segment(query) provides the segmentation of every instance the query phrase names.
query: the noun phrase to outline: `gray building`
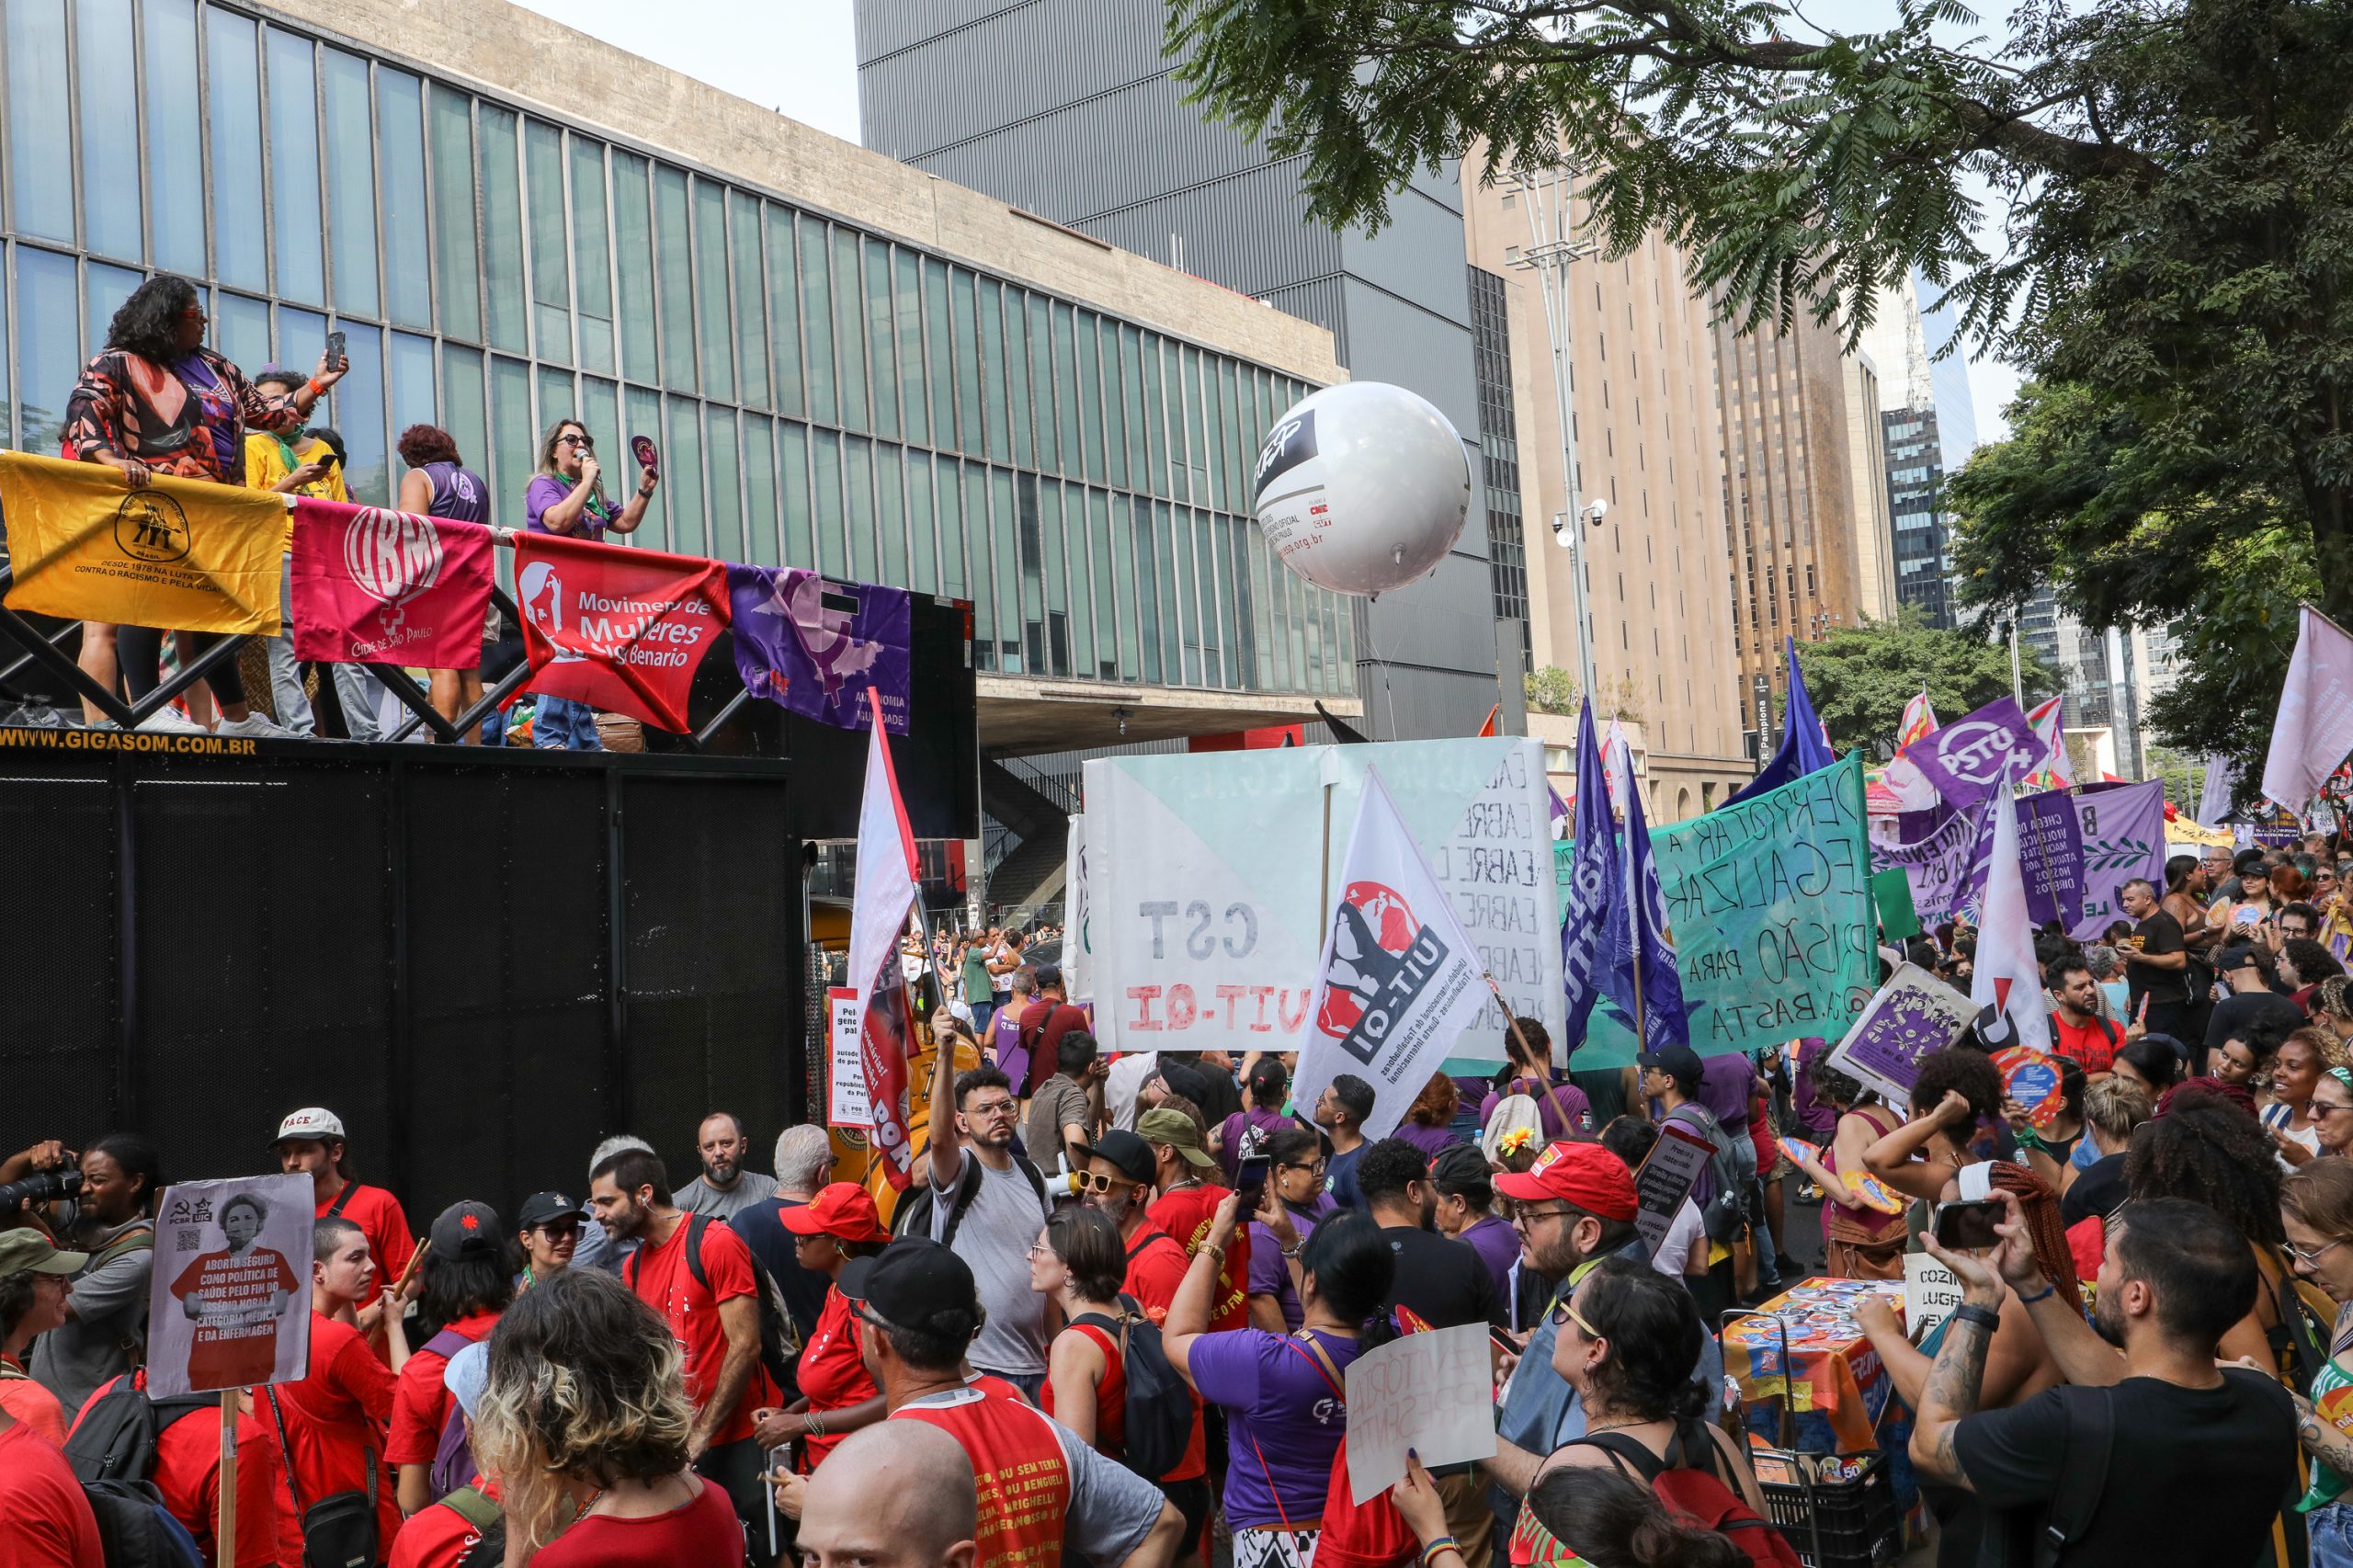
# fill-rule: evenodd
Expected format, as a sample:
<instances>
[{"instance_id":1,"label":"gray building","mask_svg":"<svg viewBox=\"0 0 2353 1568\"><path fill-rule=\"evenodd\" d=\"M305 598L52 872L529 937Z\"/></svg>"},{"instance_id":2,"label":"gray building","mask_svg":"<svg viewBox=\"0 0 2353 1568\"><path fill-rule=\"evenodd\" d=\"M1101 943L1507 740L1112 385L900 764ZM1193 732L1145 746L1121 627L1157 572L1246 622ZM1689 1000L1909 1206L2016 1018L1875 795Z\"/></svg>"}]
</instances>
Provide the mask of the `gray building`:
<instances>
[{"instance_id":1,"label":"gray building","mask_svg":"<svg viewBox=\"0 0 2353 1568\"><path fill-rule=\"evenodd\" d=\"M1460 187L1454 172L1420 176L1392 202L1391 225L1376 235L1335 232L1308 221L1297 160L1272 161L1232 127L1205 119L1161 52L1165 6L1157 0L860 0L856 11L863 140L870 148L1329 327L1350 377L1406 385L1442 410L1464 439L1474 472L1482 472L1482 429ZM1357 681L1374 733L1406 738L1467 733L1507 687L1515 698L1525 638L1525 594L1514 604L1495 574L1482 483L1456 549L1428 578L1372 603L1355 603Z\"/></svg>"}]
</instances>

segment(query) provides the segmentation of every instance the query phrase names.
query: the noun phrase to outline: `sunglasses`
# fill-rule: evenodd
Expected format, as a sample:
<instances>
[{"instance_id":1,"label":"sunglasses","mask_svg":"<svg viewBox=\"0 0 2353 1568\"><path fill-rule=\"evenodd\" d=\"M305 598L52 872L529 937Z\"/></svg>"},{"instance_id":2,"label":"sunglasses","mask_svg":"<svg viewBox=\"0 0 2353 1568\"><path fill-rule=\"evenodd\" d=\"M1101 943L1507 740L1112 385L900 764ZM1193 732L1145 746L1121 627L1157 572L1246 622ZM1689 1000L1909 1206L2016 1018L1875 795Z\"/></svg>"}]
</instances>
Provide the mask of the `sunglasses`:
<instances>
[{"instance_id":1,"label":"sunglasses","mask_svg":"<svg viewBox=\"0 0 2353 1568\"><path fill-rule=\"evenodd\" d=\"M585 450L593 450L594 444L592 439L585 436L567 434L558 438L557 446L574 446Z\"/></svg>"},{"instance_id":2,"label":"sunglasses","mask_svg":"<svg viewBox=\"0 0 2353 1568\"><path fill-rule=\"evenodd\" d=\"M1092 1173L1088 1173L1076 1178L1087 1190L1101 1194L1108 1194L1119 1189L1138 1186L1142 1184L1122 1178Z\"/></svg>"},{"instance_id":3,"label":"sunglasses","mask_svg":"<svg viewBox=\"0 0 2353 1568\"><path fill-rule=\"evenodd\" d=\"M560 1241L567 1239L577 1239L582 1230L581 1222L575 1220L540 1225L536 1228L552 1241Z\"/></svg>"}]
</instances>

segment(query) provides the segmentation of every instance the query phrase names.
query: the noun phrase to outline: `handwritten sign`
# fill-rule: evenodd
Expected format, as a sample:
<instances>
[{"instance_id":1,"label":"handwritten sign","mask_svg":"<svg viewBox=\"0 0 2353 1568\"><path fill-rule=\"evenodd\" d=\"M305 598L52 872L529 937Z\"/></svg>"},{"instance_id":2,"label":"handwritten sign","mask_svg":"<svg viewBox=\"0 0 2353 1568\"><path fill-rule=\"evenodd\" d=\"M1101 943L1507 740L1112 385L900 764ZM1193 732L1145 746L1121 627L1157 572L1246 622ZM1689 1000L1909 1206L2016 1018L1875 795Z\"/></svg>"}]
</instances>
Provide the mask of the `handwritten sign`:
<instances>
[{"instance_id":1,"label":"handwritten sign","mask_svg":"<svg viewBox=\"0 0 2353 1568\"><path fill-rule=\"evenodd\" d=\"M1923 1334L1950 1315L1962 1302L1964 1291L1955 1275L1927 1253L1914 1253L1904 1256L1904 1295L1906 1333L1916 1341Z\"/></svg>"},{"instance_id":2,"label":"handwritten sign","mask_svg":"<svg viewBox=\"0 0 2353 1568\"><path fill-rule=\"evenodd\" d=\"M1893 835L1873 843L1873 865L1878 870L1901 869L1909 884L1913 907L1921 920L1942 921L1967 903L1983 880L1975 876L1978 851L1984 837L1985 814L1981 802L1964 808L1940 804L1927 810L1897 813Z\"/></svg>"},{"instance_id":3,"label":"handwritten sign","mask_svg":"<svg viewBox=\"0 0 2353 1568\"><path fill-rule=\"evenodd\" d=\"M1408 1446L1427 1467L1493 1458L1496 1451L1491 1357L1485 1325L1475 1324L1408 1335L1363 1355L1345 1373L1349 1484L1355 1497L1366 1500L1384 1493L1405 1475Z\"/></svg>"},{"instance_id":4,"label":"handwritten sign","mask_svg":"<svg viewBox=\"0 0 2353 1568\"><path fill-rule=\"evenodd\" d=\"M1670 1119L1659 1125L1660 1136L1636 1173L1638 1209L1634 1222L1653 1258L1656 1257L1672 1226L1673 1220L1712 1156L1713 1144L1684 1124Z\"/></svg>"},{"instance_id":5,"label":"handwritten sign","mask_svg":"<svg viewBox=\"0 0 2353 1568\"><path fill-rule=\"evenodd\" d=\"M310 1267L314 1205L312 1182L307 1176L285 1175L175 1185L164 1190L157 1213L149 1314L149 1394L162 1398L301 1380L309 1372Z\"/></svg>"},{"instance_id":6,"label":"handwritten sign","mask_svg":"<svg viewBox=\"0 0 2353 1568\"><path fill-rule=\"evenodd\" d=\"M1899 967L1827 1056L1831 1065L1855 1078L1900 1107L1907 1102L1922 1057L1950 1046L1977 1014L1970 999L1919 966L1908 962Z\"/></svg>"},{"instance_id":7,"label":"handwritten sign","mask_svg":"<svg viewBox=\"0 0 2353 1568\"><path fill-rule=\"evenodd\" d=\"M1768 1050L1796 1037L1840 1034L1868 999L1877 966L1861 763L1859 754L1762 795L1652 834L1652 846L1665 911L1673 935L1688 1016L1690 1045L1703 1056ZM1631 1062L1633 1037L1617 1014L1597 1008L1579 1068Z\"/></svg>"},{"instance_id":8,"label":"handwritten sign","mask_svg":"<svg viewBox=\"0 0 2353 1568\"><path fill-rule=\"evenodd\" d=\"M856 990L847 987L829 987L827 993L830 1049L828 1125L868 1132L873 1128L870 1103L860 1049L858 1015Z\"/></svg>"}]
</instances>

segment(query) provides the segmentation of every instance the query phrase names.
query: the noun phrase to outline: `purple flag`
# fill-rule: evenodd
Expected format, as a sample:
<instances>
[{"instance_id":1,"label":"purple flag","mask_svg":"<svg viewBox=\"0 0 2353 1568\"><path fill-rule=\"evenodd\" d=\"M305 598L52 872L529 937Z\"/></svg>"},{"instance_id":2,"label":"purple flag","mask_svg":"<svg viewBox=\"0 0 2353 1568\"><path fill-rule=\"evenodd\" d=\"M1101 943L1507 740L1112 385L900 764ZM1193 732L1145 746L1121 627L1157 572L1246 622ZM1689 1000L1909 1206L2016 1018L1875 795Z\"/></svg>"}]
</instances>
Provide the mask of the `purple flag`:
<instances>
[{"instance_id":1,"label":"purple flag","mask_svg":"<svg viewBox=\"0 0 2353 1568\"><path fill-rule=\"evenodd\" d=\"M2041 766L2047 754L2022 710L2012 699L2003 698L1926 735L1907 747L1904 755L1950 804L1964 806L1976 804L2012 778L2023 778Z\"/></svg>"},{"instance_id":2,"label":"purple flag","mask_svg":"<svg viewBox=\"0 0 2353 1568\"><path fill-rule=\"evenodd\" d=\"M1622 768L1626 781L1622 849L1619 858L1620 880L1605 917L1600 983L1605 994L1631 1021L1644 1051L1689 1043L1689 1024L1676 953L1668 937L1668 922L1630 751L1622 735L1613 732L1612 758Z\"/></svg>"},{"instance_id":3,"label":"purple flag","mask_svg":"<svg viewBox=\"0 0 2353 1568\"><path fill-rule=\"evenodd\" d=\"M1606 962L1605 926L1622 875L1601 750L1596 738L1589 701L1581 703L1577 741L1577 788L1570 881L1565 888L1562 944L1566 1006L1563 1049L1572 1051L1584 1043L1593 1006L1602 994L1601 971Z\"/></svg>"},{"instance_id":4,"label":"purple flag","mask_svg":"<svg viewBox=\"0 0 2353 1568\"><path fill-rule=\"evenodd\" d=\"M831 581L805 569L774 569L730 562L727 569L737 668L747 691L807 718L847 730L868 727L868 689L878 694L888 733L907 733L912 601L909 592L878 585Z\"/></svg>"},{"instance_id":5,"label":"purple flag","mask_svg":"<svg viewBox=\"0 0 2353 1568\"><path fill-rule=\"evenodd\" d=\"M2162 888L2167 851L2163 780L2154 779L2140 783L2087 785L2074 791L2081 847L2080 913L2068 930L2078 941L2094 939L2122 914L2117 892L2127 880L2146 879Z\"/></svg>"}]
</instances>

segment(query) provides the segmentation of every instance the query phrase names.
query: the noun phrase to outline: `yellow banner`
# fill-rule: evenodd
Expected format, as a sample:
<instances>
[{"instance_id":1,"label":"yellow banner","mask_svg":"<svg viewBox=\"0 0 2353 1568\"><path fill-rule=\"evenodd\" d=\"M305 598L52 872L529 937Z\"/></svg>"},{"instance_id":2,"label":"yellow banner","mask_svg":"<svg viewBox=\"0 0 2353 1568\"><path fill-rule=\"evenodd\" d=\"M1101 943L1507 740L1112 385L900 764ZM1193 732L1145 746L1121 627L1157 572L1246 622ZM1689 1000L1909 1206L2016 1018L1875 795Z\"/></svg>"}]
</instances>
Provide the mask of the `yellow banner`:
<instances>
[{"instance_id":1,"label":"yellow banner","mask_svg":"<svg viewBox=\"0 0 2353 1568\"><path fill-rule=\"evenodd\" d=\"M5 524L15 577L4 601L12 609L74 619L163 629L269 635L281 634L280 590L286 517L283 498L274 493L161 476L142 489L127 489L119 472L109 466L0 452L0 522Z\"/></svg>"},{"instance_id":2,"label":"yellow banner","mask_svg":"<svg viewBox=\"0 0 2353 1568\"><path fill-rule=\"evenodd\" d=\"M2205 846L2231 846L2234 842L2234 835L2229 828L2207 828L2184 815L2165 824L2165 836L2170 844L2190 844Z\"/></svg>"}]
</instances>

